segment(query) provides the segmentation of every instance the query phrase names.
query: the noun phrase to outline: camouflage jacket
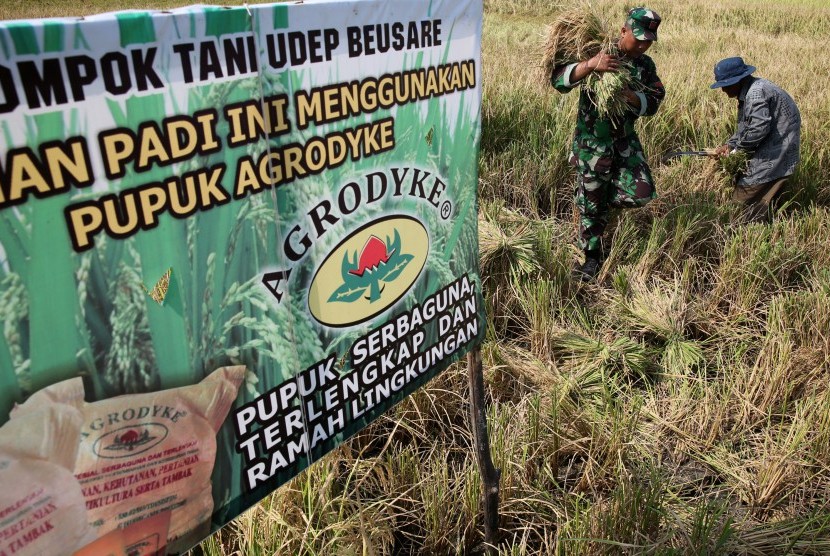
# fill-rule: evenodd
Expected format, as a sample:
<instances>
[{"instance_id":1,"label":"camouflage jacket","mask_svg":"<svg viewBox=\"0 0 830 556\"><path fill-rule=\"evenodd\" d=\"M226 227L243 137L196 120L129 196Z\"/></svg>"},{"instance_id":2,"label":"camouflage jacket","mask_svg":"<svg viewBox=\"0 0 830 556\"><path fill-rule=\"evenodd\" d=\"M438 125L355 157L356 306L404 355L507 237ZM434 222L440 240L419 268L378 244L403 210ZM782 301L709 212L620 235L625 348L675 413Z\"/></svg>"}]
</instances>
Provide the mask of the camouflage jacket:
<instances>
[{"instance_id":1,"label":"camouflage jacket","mask_svg":"<svg viewBox=\"0 0 830 556\"><path fill-rule=\"evenodd\" d=\"M593 146L610 145L614 139L620 139L635 133L634 122L641 116L649 116L656 113L665 95L665 89L656 71L656 66L650 57L644 54L637 58L629 59L631 66L631 74L639 85L634 91L640 99L641 106L639 111L632 107L629 113L620 121L600 117L592 101L593 92L583 85L585 78L576 83L571 83L569 79L575 64L557 66L552 73L551 82L555 89L561 93L569 93L574 87L581 86L574 144L575 151L587 144L593 144Z\"/></svg>"}]
</instances>

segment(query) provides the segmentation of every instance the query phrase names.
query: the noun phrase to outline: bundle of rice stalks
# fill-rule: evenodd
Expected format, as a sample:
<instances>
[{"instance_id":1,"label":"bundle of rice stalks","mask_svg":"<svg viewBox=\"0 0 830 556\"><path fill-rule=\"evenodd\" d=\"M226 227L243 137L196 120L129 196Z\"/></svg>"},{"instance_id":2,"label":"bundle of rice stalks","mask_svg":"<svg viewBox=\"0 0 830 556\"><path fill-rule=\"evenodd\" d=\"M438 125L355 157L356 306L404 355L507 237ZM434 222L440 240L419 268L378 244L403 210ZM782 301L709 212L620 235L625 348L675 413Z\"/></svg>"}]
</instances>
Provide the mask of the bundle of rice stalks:
<instances>
[{"instance_id":1,"label":"bundle of rice stalks","mask_svg":"<svg viewBox=\"0 0 830 556\"><path fill-rule=\"evenodd\" d=\"M588 60L600 52L612 56L620 56L614 40L614 31L587 6L580 6L561 13L552 25L548 26L543 42L540 81L545 86L549 84L554 69L558 66ZM592 73L584 80L584 86L592 91L591 100L597 109L601 117L618 118L626 113L630 109L621 93L625 88L634 86L630 64L623 59L618 72Z\"/></svg>"},{"instance_id":2,"label":"bundle of rice stalks","mask_svg":"<svg viewBox=\"0 0 830 556\"><path fill-rule=\"evenodd\" d=\"M536 240L538 232L535 222L509 210L496 206L483 208L482 214L479 218L479 237L480 263L483 275L495 278L505 278L513 271L525 276L539 270Z\"/></svg>"},{"instance_id":3,"label":"bundle of rice stalks","mask_svg":"<svg viewBox=\"0 0 830 556\"><path fill-rule=\"evenodd\" d=\"M604 118L619 119L632 109L622 94L623 90L636 87L631 72L631 63L622 59L619 72L591 73L586 79L585 86L594 93L589 97L596 108L600 116ZM619 52L614 45L608 48L608 54L619 56Z\"/></svg>"},{"instance_id":4,"label":"bundle of rice stalks","mask_svg":"<svg viewBox=\"0 0 830 556\"><path fill-rule=\"evenodd\" d=\"M576 62L590 58L610 46L610 35L602 21L593 13L588 10L580 8L575 8L561 13L552 25L548 26L543 46L542 59L542 68L546 83L554 68L559 65Z\"/></svg>"},{"instance_id":5,"label":"bundle of rice stalks","mask_svg":"<svg viewBox=\"0 0 830 556\"><path fill-rule=\"evenodd\" d=\"M717 162L718 170L734 184L742 174L747 171L749 159L748 155L745 151L737 150L727 156L717 157Z\"/></svg>"}]
</instances>

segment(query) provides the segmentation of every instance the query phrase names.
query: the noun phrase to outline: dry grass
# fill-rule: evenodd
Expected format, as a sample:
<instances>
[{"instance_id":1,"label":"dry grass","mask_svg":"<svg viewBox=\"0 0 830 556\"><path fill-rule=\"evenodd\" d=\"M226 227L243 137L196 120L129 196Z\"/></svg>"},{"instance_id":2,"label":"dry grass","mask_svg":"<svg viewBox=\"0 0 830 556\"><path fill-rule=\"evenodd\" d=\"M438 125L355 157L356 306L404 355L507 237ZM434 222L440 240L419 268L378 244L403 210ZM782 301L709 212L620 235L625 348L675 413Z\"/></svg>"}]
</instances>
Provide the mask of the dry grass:
<instances>
[{"instance_id":1,"label":"dry grass","mask_svg":"<svg viewBox=\"0 0 830 556\"><path fill-rule=\"evenodd\" d=\"M0 4L0 20L39 18L70 17L80 17L117 10L140 9L170 9L183 6L188 4L171 0L154 0L150 2L143 0L120 0L116 3L111 0L85 0L81 2L70 2L66 0L40 0L36 3L23 0L3 0ZM209 5L232 5L234 4L220 0L206 0L198 3Z\"/></svg>"},{"instance_id":2,"label":"dry grass","mask_svg":"<svg viewBox=\"0 0 830 556\"><path fill-rule=\"evenodd\" d=\"M607 51L610 47L612 37L607 26L588 6L584 5L560 13L552 24L546 29L542 49L542 63L543 84L547 84L554 68L559 65L581 61L591 58L601 51Z\"/></svg>"}]
</instances>

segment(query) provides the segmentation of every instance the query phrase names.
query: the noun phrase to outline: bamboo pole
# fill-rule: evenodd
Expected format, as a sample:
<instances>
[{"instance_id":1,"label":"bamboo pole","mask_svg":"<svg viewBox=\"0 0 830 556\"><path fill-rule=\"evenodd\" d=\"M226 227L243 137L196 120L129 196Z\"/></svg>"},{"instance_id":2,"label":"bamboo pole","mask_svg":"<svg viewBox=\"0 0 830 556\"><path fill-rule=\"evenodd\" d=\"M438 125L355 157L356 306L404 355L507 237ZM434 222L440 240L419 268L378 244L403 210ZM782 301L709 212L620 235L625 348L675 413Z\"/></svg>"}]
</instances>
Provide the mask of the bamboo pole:
<instances>
[{"instance_id":1,"label":"bamboo pole","mask_svg":"<svg viewBox=\"0 0 830 556\"><path fill-rule=\"evenodd\" d=\"M483 379L483 368L480 350L477 346L467 355L468 365L468 378L470 397L470 423L473 434L475 453L482 480L484 518L486 551L488 555L496 554L497 550L496 546L499 529L499 509L500 471L494 467L491 457L487 427Z\"/></svg>"}]
</instances>

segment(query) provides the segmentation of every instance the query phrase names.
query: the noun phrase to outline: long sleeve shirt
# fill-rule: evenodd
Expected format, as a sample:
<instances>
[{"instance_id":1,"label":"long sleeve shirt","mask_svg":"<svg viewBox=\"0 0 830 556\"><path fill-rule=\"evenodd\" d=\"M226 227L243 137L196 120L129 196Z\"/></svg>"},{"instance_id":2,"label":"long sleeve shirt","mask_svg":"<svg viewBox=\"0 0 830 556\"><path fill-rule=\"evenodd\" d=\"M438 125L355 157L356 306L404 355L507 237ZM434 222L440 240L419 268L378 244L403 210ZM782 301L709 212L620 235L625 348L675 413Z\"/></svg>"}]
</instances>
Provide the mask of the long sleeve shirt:
<instances>
[{"instance_id":1,"label":"long sleeve shirt","mask_svg":"<svg viewBox=\"0 0 830 556\"><path fill-rule=\"evenodd\" d=\"M656 71L656 66L650 57L644 54L638 57L630 59L631 73L635 84L632 88L640 100L639 111L633 107L623 118L616 120L600 117L593 101L593 92L587 87L582 85L585 79L575 82L571 82L571 75L576 64L557 66L552 73L551 82L554 88L561 93L567 93L580 86L580 93L574 149L580 148L586 143L600 144L626 137L635 133L634 123L640 116L649 116L656 113L665 95L665 89Z\"/></svg>"},{"instance_id":2,"label":"long sleeve shirt","mask_svg":"<svg viewBox=\"0 0 830 556\"><path fill-rule=\"evenodd\" d=\"M790 95L773 83L765 79L752 77L746 81L739 94L738 101L737 130L727 142L730 148L747 151L750 155L747 171L738 180L738 185L755 185L770 182L791 175L799 161L801 122L800 112Z\"/></svg>"}]
</instances>

